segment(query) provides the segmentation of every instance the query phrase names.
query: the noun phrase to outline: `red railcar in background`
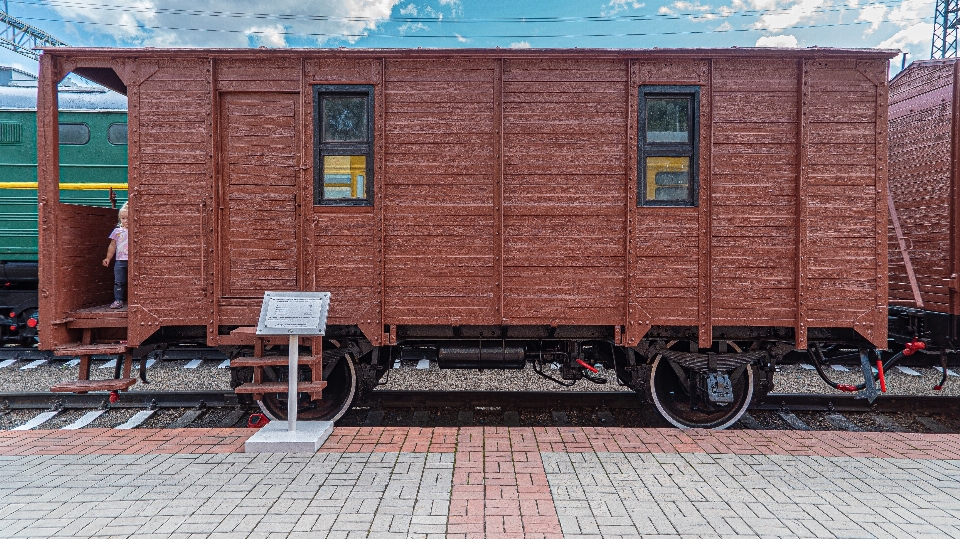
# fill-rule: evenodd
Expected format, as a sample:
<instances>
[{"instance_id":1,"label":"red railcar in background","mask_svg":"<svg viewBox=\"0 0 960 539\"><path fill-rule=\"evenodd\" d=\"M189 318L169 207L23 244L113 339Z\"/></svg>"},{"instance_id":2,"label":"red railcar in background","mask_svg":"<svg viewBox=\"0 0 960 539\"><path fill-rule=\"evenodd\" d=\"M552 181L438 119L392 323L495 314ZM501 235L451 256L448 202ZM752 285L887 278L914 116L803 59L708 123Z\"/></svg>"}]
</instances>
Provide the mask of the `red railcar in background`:
<instances>
[{"instance_id":1,"label":"red railcar in background","mask_svg":"<svg viewBox=\"0 0 960 539\"><path fill-rule=\"evenodd\" d=\"M254 355L234 362L238 391L250 393L275 417L287 409L275 387L284 378L252 331L266 290L330 291L332 295L326 338L316 340L302 375L301 418L337 418L407 351L416 350L448 368L518 368L556 364L563 379L591 378L595 363L616 369L621 381L648 397L667 419L678 426L725 427L736 421L750 402L770 389L775 364L785 353L817 343L883 349L887 342L887 66L891 51L814 49L652 50L186 50L48 49L41 58L40 137L41 346L65 354L119 352L141 356L154 345L191 338L216 346L253 347ZM132 210L129 309L110 312L110 272L99 264L116 212L58 202L56 82L72 71L129 96L129 190ZM72 389L104 389L90 382Z\"/></svg>"},{"instance_id":2,"label":"red railcar in background","mask_svg":"<svg viewBox=\"0 0 960 539\"><path fill-rule=\"evenodd\" d=\"M960 244L957 237L960 224L960 205L958 199L960 176L960 116L958 112L960 63L955 59L915 61L890 82L890 203L891 211L890 248L890 285L891 337L901 344L919 336L930 343L932 349L945 353L956 349L960 335Z\"/></svg>"}]
</instances>

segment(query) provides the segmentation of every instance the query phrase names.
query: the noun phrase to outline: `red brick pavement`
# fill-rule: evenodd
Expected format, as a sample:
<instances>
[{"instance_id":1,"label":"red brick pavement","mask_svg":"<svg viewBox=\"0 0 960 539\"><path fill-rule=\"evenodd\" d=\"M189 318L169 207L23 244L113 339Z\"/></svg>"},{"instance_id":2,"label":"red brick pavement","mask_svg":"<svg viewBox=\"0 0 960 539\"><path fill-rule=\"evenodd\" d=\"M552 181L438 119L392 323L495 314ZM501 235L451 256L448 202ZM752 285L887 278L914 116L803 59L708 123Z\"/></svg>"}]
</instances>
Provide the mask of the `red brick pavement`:
<instances>
[{"instance_id":1,"label":"red brick pavement","mask_svg":"<svg viewBox=\"0 0 960 539\"><path fill-rule=\"evenodd\" d=\"M469 452L473 451L530 453L546 451L567 452L642 452L736 454L802 455L929 459L960 459L960 435L950 434L884 433L854 433L834 431L759 431L737 430L716 431L698 430L557 427L515 428L493 427L448 428L365 427L337 427L323 447L322 452ZM215 429L139 429L125 430L105 429L0 431L0 455L74 454L222 453L243 451L243 442L256 431L244 428Z\"/></svg>"}]
</instances>

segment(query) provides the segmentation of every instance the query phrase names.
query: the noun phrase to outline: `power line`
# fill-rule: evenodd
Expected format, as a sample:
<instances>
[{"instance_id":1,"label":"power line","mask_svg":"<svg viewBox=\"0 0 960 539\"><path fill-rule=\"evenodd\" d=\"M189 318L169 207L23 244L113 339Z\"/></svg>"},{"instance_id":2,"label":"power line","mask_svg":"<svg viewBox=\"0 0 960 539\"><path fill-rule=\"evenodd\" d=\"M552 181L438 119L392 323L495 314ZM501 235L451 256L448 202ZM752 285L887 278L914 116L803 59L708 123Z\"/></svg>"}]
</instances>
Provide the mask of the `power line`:
<instances>
[{"instance_id":1,"label":"power line","mask_svg":"<svg viewBox=\"0 0 960 539\"><path fill-rule=\"evenodd\" d=\"M325 15L256 13L151 7L127 6L111 4L97 4L64 0L48 0L44 2L29 2L21 0L11 0L16 4L35 6L70 7L93 11L119 11L125 13L167 14L177 16L226 18L244 18L265 20L319 22L374 22L460 24L559 23L620 22L639 22L656 20L689 19L689 18L711 20L715 17L728 17L734 15L746 17L789 13L790 8L767 10L747 10L693 11L681 13L664 13L636 15L590 16L560 17L555 16L533 17L465 18L423 17L384 17L352 16L346 17ZM860 8L847 5L842 7L828 6L811 10L806 13L835 13L858 10ZM871 3L871 5L899 5L901 0L888 0Z\"/></svg>"},{"instance_id":2,"label":"power line","mask_svg":"<svg viewBox=\"0 0 960 539\"><path fill-rule=\"evenodd\" d=\"M648 32L598 33L566 34L529 34L460 36L472 39L534 39L632 37L676 35L694 35L720 33L775 31L867 25L874 23L867 21L844 22L807 25L797 25L773 28L760 27L700 30ZM370 37L365 33L354 34L346 33L312 33L281 31L268 31L203 28L196 28L165 26L149 26L145 25L39 18L25 18L35 21L97 26L102 26L156 30L166 30L182 32L198 32L255 35L279 35L293 37L330 37L353 38ZM456 35L436 34L419 34L413 35L376 33L376 37L395 38L402 38L414 37L418 39L457 39ZM924 18L906 18L898 20L906 22L927 20Z\"/></svg>"}]
</instances>

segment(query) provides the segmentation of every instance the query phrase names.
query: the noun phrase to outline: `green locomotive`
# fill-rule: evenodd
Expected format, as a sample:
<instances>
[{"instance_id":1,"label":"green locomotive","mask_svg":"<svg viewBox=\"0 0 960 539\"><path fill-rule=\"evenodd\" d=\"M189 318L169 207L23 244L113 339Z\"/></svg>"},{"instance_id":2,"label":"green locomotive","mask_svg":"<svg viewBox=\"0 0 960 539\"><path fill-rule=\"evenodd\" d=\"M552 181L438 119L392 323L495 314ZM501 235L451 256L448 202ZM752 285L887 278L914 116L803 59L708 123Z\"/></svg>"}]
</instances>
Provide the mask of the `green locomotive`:
<instances>
[{"instance_id":1,"label":"green locomotive","mask_svg":"<svg viewBox=\"0 0 960 539\"><path fill-rule=\"evenodd\" d=\"M37 233L37 126L36 114L37 84L34 75L12 68L0 67L0 344L31 344L36 341L38 268ZM127 199L127 128L126 97L98 87L79 86L65 83L59 91L61 202L100 206L120 205Z\"/></svg>"}]
</instances>

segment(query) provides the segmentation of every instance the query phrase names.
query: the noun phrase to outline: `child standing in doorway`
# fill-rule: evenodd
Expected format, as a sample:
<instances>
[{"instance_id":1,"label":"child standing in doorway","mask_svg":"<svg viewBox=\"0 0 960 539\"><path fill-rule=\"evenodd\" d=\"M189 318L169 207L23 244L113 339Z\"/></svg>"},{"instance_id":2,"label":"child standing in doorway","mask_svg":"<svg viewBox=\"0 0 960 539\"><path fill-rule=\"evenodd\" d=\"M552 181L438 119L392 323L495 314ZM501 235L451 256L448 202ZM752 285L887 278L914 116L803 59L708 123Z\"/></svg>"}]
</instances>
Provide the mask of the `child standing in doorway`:
<instances>
[{"instance_id":1,"label":"child standing in doorway","mask_svg":"<svg viewBox=\"0 0 960 539\"><path fill-rule=\"evenodd\" d=\"M128 251L129 234L127 225L128 219L128 205L126 201L118 212L119 222L110 235L110 242L106 256L103 262L103 266L108 267L112 258L116 255L116 261L114 269L114 301L110 306L111 310L123 308L126 297L127 281Z\"/></svg>"}]
</instances>

